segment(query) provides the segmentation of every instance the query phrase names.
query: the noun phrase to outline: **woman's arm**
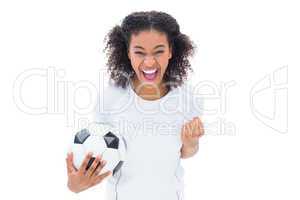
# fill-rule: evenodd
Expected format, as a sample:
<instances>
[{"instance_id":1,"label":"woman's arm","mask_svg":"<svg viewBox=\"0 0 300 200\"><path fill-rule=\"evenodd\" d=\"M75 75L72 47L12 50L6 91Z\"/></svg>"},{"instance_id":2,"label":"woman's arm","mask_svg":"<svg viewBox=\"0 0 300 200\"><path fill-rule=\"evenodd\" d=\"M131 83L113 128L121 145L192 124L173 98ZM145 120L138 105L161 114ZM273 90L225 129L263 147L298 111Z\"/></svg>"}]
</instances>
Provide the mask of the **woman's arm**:
<instances>
[{"instance_id":1,"label":"woman's arm","mask_svg":"<svg viewBox=\"0 0 300 200\"><path fill-rule=\"evenodd\" d=\"M199 139L204 133L204 131L202 123L199 117L195 117L190 121L183 125L181 135L182 143L181 154L181 158L187 158L191 157L197 153L199 146Z\"/></svg>"}]
</instances>

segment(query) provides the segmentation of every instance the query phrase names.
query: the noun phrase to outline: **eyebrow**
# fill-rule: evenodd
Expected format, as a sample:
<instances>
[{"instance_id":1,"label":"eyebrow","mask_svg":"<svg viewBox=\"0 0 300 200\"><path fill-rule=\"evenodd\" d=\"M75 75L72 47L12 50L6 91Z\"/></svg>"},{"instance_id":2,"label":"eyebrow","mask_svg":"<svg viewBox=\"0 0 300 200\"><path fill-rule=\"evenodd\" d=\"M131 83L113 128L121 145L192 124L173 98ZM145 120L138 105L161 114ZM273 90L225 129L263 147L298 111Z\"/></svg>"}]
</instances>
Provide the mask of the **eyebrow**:
<instances>
[{"instance_id":1,"label":"eyebrow","mask_svg":"<svg viewBox=\"0 0 300 200\"><path fill-rule=\"evenodd\" d=\"M165 47L165 45L161 44L154 47L156 48L153 49L156 49L160 47ZM145 49L141 46L140 46L137 45L133 47L136 48L143 49L143 50Z\"/></svg>"}]
</instances>

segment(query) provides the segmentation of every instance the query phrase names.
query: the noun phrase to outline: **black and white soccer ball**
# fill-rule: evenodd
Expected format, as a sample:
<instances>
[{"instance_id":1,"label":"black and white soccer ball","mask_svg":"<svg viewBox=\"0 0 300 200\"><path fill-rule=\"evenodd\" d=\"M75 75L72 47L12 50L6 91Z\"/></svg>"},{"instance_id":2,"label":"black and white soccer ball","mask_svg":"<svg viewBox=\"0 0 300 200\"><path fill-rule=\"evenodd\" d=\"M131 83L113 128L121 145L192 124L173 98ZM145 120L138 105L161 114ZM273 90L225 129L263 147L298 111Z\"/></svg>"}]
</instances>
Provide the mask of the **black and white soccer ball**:
<instances>
[{"instance_id":1,"label":"black and white soccer ball","mask_svg":"<svg viewBox=\"0 0 300 200\"><path fill-rule=\"evenodd\" d=\"M87 169L89 168L95 159L96 155L102 155L102 160L106 160L106 164L100 173L103 173L109 171L113 172L113 176L121 168L125 160L126 152L126 143L124 139L118 131L114 127L107 123L91 123L88 127L81 130L75 134L74 139L72 143L71 150L73 153L73 159L74 165L78 170L81 165L84 159L88 152L92 152L93 156L90 160L88 164Z\"/></svg>"}]
</instances>

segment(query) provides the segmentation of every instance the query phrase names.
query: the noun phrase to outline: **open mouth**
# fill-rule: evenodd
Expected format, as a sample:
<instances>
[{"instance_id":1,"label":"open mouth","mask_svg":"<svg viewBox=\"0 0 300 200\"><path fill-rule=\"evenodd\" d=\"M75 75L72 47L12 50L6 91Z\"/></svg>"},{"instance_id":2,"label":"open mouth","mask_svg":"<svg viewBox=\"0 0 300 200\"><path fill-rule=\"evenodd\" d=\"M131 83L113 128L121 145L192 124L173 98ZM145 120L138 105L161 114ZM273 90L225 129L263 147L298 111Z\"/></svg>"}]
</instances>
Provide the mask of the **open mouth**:
<instances>
[{"instance_id":1,"label":"open mouth","mask_svg":"<svg viewBox=\"0 0 300 200\"><path fill-rule=\"evenodd\" d=\"M145 79L145 80L150 81L154 81L156 78L158 74L158 69L154 69L150 70L141 70L143 75Z\"/></svg>"}]
</instances>

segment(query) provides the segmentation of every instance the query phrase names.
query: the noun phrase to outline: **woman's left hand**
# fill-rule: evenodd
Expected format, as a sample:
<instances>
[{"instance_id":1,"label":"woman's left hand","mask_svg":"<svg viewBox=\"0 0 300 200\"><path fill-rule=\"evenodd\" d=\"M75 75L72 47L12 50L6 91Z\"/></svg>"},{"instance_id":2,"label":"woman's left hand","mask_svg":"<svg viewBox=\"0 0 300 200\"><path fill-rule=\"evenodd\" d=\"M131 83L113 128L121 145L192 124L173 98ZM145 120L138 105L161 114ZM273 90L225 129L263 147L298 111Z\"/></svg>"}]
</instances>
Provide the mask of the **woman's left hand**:
<instances>
[{"instance_id":1,"label":"woman's left hand","mask_svg":"<svg viewBox=\"0 0 300 200\"><path fill-rule=\"evenodd\" d=\"M199 117L194 117L192 120L184 124L182 128L181 135L182 142L184 147L188 148L192 148L198 145L199 139L204 133L203 125Z\"/></svg>"}]
</instances>

